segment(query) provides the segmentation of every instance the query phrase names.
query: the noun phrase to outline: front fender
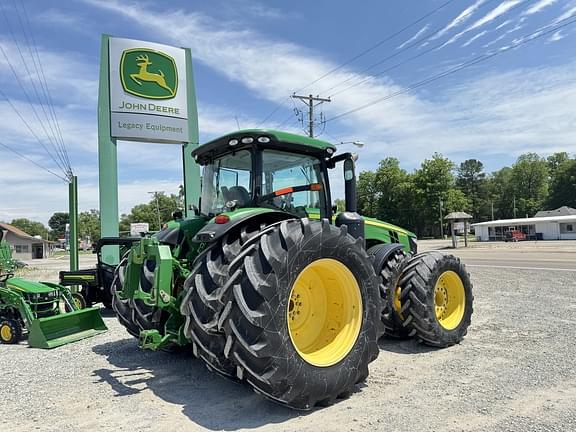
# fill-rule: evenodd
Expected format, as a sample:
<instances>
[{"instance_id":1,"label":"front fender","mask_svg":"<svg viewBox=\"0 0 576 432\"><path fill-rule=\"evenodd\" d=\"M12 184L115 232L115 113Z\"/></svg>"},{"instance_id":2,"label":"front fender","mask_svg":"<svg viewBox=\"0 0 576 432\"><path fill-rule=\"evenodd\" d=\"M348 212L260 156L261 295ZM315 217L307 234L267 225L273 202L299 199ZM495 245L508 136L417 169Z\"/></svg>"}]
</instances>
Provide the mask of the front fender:
<instances>
[{"instance_id":1,"label":"front fender","mask_svg":"<svg viewBox=\"0 0 576 432\"><path fill-rule=\"evenodd\" d=\"M200 230L193 238L193 242L202 243L212 243L218 240L232 230L249 222L258 221L266 225L283 220L292 219L296 216L285 212L262 208L255 208L250 211L247 209L241 209L237 211L222 213L230 218L228 222L220 224L215 223L213 219Z\"/></svg>"}]
</instances>

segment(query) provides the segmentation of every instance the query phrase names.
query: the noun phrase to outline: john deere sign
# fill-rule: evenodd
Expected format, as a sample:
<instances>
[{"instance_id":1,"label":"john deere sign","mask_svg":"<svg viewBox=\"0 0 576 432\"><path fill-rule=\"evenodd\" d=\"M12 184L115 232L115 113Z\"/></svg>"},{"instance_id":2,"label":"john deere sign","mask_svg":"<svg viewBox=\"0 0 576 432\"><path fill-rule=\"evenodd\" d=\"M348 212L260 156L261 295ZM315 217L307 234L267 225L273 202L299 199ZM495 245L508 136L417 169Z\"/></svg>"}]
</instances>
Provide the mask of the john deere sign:
<instances>
[{"instance_id":1,"label":"john deere sign","mask_svg":"<svg viewBox=\"0 0 576 432\"><path fill-rule=\"evenodd\" d=\"M109 43L111 128L111 136L119 139L171 143L188 143L185 59L185 49L178 48L154 43L117 38L110 38Z\"/></svg>"},{"instance_id":2,"label":"john deere sign","mask_svg":"<svg viewBox=\"0 0 576 432\"><path fill-rule=\"evenodd\" d=\"M156 51L149 49L141 49L140 48L125 50L122 54L120 65L120 73L123 89L128 93L141 97L151 99L171 99L176 95L178 84L178 74L176 64L173 58L162 52Z\"/></svg>"}]
</instances>

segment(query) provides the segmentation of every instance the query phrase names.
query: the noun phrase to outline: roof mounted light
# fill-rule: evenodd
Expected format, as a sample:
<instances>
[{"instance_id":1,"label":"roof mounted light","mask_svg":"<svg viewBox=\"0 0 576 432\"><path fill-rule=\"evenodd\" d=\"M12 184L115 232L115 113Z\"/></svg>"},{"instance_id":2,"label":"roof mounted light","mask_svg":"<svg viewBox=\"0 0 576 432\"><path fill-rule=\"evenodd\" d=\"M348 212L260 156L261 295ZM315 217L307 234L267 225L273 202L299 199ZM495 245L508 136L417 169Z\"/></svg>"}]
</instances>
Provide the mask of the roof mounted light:
<instances>
[{"instance_id":1,"label":"roof mounted light","mask_svg":"<svg viewBox=\"0 0 576 432\"><path fill-rule=\"evenodd\" d=\"M252 137L243 137L241 140L242 143L245 144L249 144L253 142L254 140L254 138Z\"/></svg>"},{"instance_id":2,"label":"roof mounted light","mask_svg":"<svg viewBox=\"0 0 576 432\"><path fill-rule=\"evenodd\" d=\"M334 150L331 148L326 148L326 152L330 155L334 153Z\"/></svg>"},{"instance_id":3,"label":"roof mounted light","mask_svg":"<svg viewBox=\"0 0 576 432\"><path fill-rule=\"evenodd\" d=\"M262 136L258 137L257 141L260 143L269 143L271 141L269 137L265 136Z\"/></svg>"},{"instance_id":4,"label":"roof mounted light","mask_svg":"<svg viewBox=\"0 0 576 432\"><path fill-rule=\"evenodd\" d=\"M234 138L235 139L230 139L228 143L231 146L237 146L235 145L239 144L239 140Z\"/></svg>"}]
</instances>

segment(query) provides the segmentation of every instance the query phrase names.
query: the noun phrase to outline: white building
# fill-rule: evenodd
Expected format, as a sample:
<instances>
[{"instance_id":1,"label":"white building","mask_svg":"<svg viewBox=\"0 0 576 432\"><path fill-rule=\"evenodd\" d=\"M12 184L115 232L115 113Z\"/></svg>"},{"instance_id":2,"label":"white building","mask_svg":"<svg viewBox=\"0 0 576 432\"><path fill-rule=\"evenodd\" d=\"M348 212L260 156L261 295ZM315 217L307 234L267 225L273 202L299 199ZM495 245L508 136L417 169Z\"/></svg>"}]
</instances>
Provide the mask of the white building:
<instances>
[{"instance_id":1,"label":"white building","mask_svg":"<svg viewBox=\"0 0 576 432\"><path fill-rule=\"evenodd\" d=\"M576 215L568 215L564 216L553 216L515 219L505 219L478 223L470 225L474 228L476 237L480 241L504 240L504 233L508 231L521 231L525 233L528 239L557 240L576 240Z\"/></svg>"}]
</instances>

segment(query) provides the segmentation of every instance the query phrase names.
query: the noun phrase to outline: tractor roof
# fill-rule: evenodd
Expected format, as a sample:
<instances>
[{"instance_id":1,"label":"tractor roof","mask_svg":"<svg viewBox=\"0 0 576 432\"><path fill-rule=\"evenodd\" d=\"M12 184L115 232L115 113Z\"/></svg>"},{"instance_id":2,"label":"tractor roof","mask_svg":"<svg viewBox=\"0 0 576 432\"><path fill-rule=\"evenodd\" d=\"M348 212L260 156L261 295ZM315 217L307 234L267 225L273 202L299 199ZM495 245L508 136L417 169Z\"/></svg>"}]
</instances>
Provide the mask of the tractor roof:
<instances>
[{"instance_id":1,"label":"tractor roof","mask_svg":"<svg viewBox=\"0 0 576 432\"><path fill-rule=\"evenodd\" d=\"M218 138L211 141L200 146L191 153L201 163L205 163L210 159L233 150L237 150L250 147L256 144L260 147L265 148L269 148L304 153L315 154L320 156L333 154L336 150L335 146L328 142L300 135L279 131L267 129L248 129L237 131Z\"/></svg>"}]
</instances>

